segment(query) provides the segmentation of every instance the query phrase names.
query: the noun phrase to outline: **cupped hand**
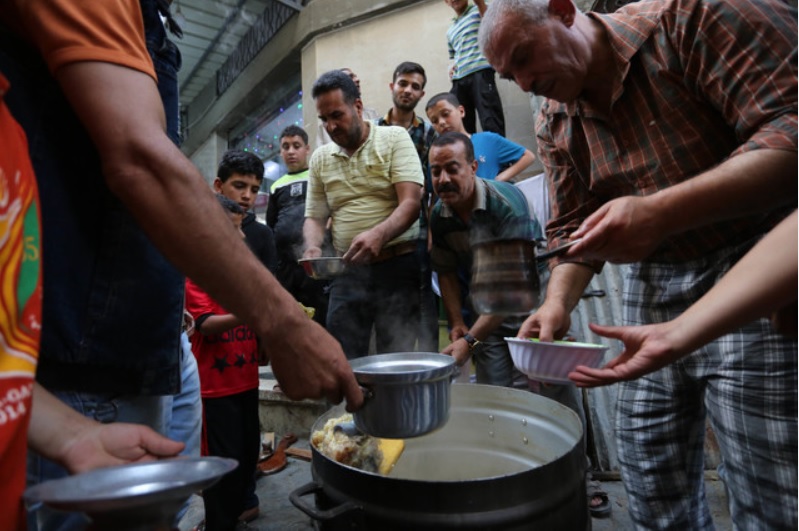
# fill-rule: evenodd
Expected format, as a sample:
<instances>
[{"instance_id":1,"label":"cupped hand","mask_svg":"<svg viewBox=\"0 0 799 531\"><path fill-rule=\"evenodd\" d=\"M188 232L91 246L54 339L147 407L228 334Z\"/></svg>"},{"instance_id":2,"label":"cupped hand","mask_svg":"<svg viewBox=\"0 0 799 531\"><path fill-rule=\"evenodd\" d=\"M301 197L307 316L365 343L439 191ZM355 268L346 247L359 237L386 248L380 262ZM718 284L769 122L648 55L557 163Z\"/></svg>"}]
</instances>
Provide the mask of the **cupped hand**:
<instances>
[{"instance_id":1,"label":"cupped hand","mask_svg":"<svg viewBox=\"0 0 799 531\"><path fill-rule=\"evenodd\" d=\"M151 461L156 459L177 456L184 447L183 443L168 439L146 426L126 423L116 423L104 424L90 421L78 431L71 441L66 441L63 462L71 473L83 472L97 468L139 462Z\"/></svg>"},{"instance_id":2,"label":"cupped hand","mask_svg":"<svg viewBox=\"0 0 799 531\"><path fill-rule=\"evenodd\" d=\"M669 323L639 326L612 327L593 324L589 325L592 331L601 336L621 340L624 344L624 349L621 354L599 369L595 369L584 366L578 366L569 374L569 378L579 387L595 387L638 378L659 369L689 353L673 339L675 332L670 321Z\"/></svg>"},{"instance_id":3,"label":"cupped hand","mask_svg":"<svg viewBox=\"0 0 799 531\"><path fill-rule=\"evenodd\" d=\"M641 261L652 254L666 236L663 226L663 221L658 218L657 210L649 197L638 197L628 196L609 201L585 219L578 229L569 236L571 240L582 238L581 242L573 246L568 252L568 256L578 256L585 259L599 260L614 263L629 263Z\"/></svg>"}]
</instances>

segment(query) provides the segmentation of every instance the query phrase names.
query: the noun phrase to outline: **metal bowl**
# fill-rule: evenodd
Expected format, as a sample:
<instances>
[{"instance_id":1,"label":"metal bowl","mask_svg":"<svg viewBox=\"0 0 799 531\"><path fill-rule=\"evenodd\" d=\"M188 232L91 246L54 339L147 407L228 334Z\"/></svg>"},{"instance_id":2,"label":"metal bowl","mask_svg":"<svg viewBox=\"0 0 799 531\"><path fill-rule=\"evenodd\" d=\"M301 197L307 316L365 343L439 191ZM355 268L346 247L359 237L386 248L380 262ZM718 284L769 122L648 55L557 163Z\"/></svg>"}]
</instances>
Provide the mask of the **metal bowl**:
<instances>
[{"instance_id":1,"label":"metal bowl","mask_svg":"<svg viewBox=\"0 0 799 531\"><path fill-rule=\"evenodd\" d=\"M316 258L299 259L298 262L303 268L306 274L313 279L322 280L327 280L342 273L346 267L342 257L320 257Z\"/></svg>"},{"instance_id":2,"label":"metal bowl","mask_svg":"<svg viewBox=\"0 0 799 531\"><path fill-rule=\"evenodd\" d=\"M183 502L193 493L209 487L215 483L224 475L239 466L236 460L218 457L201 457L197 458L176 458L97 469L84 473L45 482L27 489L23 497L29 503L42 503L59 510L84 512L89 515L96 529L169 529Z\"/></svg>"}]
</instances>

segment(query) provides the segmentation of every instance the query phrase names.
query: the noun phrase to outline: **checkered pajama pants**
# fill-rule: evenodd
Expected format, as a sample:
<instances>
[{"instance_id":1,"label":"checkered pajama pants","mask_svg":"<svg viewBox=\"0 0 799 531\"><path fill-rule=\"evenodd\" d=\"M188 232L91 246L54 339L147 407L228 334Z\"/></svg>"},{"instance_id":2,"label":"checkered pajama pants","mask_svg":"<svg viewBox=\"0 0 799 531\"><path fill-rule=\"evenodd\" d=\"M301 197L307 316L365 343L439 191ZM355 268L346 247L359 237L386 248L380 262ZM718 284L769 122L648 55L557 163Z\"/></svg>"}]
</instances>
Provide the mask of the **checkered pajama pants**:
<instances>
[{"instance_id":1,"label":"checkered pajama pants","mask_svg":"<svg viewBox=\"0 0 799 531\"><path fill-rule=\"evenodd\" d=\"M719 471L727 490L732 521L736 529L753 530L797 529L797 342L773 333L767 319L761 319L717 340L673 364L636 381L621 383L617 406L616 433L622 476L629 499L631 515L638 529L714 529L705 497L703 475L703 442L707 417L717 437L721 456ZM678 316L713 285L750 246L742 244L684 264L637 264L631 268L625 283L624 308L626 325L665 322Z\"/></svg>"}]
</instances>

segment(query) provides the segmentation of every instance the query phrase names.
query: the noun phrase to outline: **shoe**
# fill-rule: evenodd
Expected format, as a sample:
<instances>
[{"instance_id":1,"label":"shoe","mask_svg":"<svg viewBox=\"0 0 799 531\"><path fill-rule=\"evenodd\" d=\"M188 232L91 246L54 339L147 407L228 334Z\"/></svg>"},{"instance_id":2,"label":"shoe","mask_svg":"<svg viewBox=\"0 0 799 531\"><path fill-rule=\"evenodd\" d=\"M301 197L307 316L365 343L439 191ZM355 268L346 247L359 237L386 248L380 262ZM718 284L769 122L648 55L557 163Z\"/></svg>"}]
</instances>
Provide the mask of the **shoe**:
<instances>
[{"instance_id":1,"label":"shoe","mask_svg":"<svg viewBox=\"0 0 799 531\"><path fill-rule=\"evenodd\" d=\"M256 519L260 515L260 511L258 506L256 506L245 510L240 514L238 518L239 522L249 523Z\"/></svg>"},{"instance_id":2,"label":"shoe","mask_svg":"<svg viewBox=\"0 0 799 531\"><path fill-rule=\"evenodd\" d=\"M602 489L599 482L591 480L586 482L587 501L591 518L605 518L611 515L612 509L609 498L608 493L603 490ZM596 504L592 504L598 497L600 503Z\"/></svg>"}]
</instances>

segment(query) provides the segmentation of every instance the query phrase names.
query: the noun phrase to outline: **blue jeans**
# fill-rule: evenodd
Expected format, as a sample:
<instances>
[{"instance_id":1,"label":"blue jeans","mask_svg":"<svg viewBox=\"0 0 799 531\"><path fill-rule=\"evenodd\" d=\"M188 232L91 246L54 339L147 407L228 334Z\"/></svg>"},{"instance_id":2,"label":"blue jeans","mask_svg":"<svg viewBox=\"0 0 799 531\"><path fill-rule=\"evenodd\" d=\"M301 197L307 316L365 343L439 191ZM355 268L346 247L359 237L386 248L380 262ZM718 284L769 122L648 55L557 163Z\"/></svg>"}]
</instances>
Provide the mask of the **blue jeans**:
<instances>
[{"instance_id":1,"label":"blue jeans","mask_svg":"<svg viewBox=\"0 0 799 531\"><path fill-rule=\"evenodd\" d=\"M348 360L368 355L371 330L374 325L376 336L376 348L378 353L413 351L419 328L419 284L420 274L417 253L409 253L367 266L352 266L331 282L330 297L327 322L327 329L341 344Z\"/></svg>"},{"instance_id":2,"label":"blue jeans","mask_svg":"<svg viewBox=\"0 0 799 531\"><path fill-rule=\"evenodd\" d=\"M170 439L182 442L186 445L180 455L192 457L200 457L200 452L202 425L202 407L200 389L200 380L197 363L192 351L188 336L185 332L181 334L182 355L181 362L181 391L175 395L171 395L163 397L164 422L161 432L167 435ZM182 518L190 505L187 499L177 516L178 521Z\"/></svg>"},{"instance_id":3,"label":"blue jeans","mask_svg":"<svg viewBox=\"0 0 799 531\"><path fill-rule=\"evenodd\" d=\"M163 398L159 396L127 396L104 393L90 393L65 391L52 391L57 398L85 416L104 423L117 422L129 422L147 425L158 431L163 425ZM86 529L87 521L82 513L68 513L57 511L41 506L31 506L29 510L28 528L32 531L37 530L44 531L57 530L61 531ZM28 468L27 477L29 486L48 480L69 476L68 471L59 465L31 451L28 456Z\"/></svg>"},{"instance_id":4,"label":"blue jeans","mask_svg":"<svg viewBox=\"0 0 799 531\"><path fill-rule=\"evenodd\" d=\"M200 448L202 425L202 410L200 390L200 379L196 359L192 353L190 343L187 335L182 332L181 337L182 346L181 373L181 392L163 397L163 405L164 411L163 420L164 424L160 431L173 440L184 442L186 446L180 455L195 457L200 455Z\"/></svg>"}]
</instances>

